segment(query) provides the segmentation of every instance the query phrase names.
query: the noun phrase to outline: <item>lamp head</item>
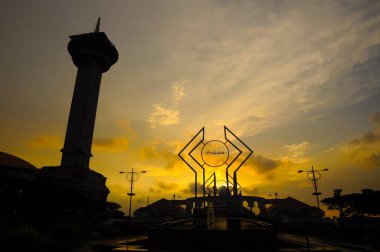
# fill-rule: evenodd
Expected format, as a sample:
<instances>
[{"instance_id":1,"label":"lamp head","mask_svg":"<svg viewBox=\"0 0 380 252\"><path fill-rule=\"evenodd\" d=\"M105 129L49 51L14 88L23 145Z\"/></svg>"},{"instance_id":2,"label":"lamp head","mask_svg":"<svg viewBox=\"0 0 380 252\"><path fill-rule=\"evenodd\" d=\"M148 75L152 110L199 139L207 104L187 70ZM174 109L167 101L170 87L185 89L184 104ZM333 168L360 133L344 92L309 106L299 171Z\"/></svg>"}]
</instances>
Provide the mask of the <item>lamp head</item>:
<instances>
[{"instance_id":1,"label":"lamp head","mask_svg":"<svg viewBox=\"0 0 380 252\"><path fill-rule=\"evenodd\" d=\"M303 171L303 170L299 170L298 173L304 172Z\"/></svg>"},{"instance_id":2,"label":"lamp head","mask_svg":"<svg viewBox=\"0 0 380 252\"><path fill-rule=\"evenodd\" d=\"M144 170L142 171L140 172L142 173L146 173L146 171Z\"/></svg>"},{"instance_id":3,"label":"lamp head","mask_svg":"<svg viewBox=\"0 0 380 252\"><path fill-rule=\"evenodd\" d=\"M323 171L328 171L328 168L324 168L326 169L323 169Z\"/></svg>"},{"instance_id":4,"label":"lamp head","mask_svg":"<svg viewBox=\"0 0 380 252\"><path fill-rule=\"evenodd\" d=\"M126 172L120 171L119 174L122 174Z\"/></svg>"}]
</instances>

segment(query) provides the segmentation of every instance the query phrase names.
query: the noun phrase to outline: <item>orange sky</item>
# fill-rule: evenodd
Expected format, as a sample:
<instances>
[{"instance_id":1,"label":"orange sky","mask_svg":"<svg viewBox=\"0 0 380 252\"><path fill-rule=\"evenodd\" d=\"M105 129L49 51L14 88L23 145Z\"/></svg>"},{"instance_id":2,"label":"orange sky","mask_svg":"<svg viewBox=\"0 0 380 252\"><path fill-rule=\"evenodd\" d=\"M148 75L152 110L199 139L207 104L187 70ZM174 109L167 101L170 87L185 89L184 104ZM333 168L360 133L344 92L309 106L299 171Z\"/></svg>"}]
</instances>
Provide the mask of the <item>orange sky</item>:
<instances>
[{"instance_id":1,"label":"orange sky","mask_svg":"<svg viewBox=\"0 0 380 252\"><path fill-rule=\"evenodd\" d=\"M135 207L146 205L148 195L151 202L163 197L170 198L174 193L184 198L190 196L193 173L176 155L203 126L206 130L206 140L223 139L223 125L227 126L255 152L239 172L239 181L243 188L243 193L264 196L278 192L281 198L290 196L315 205L311 184L298 170L314 167L318 169L329 168L318 183L323 196L331 196L334 188L343 188L343 193L356 192L364 188L380 189L380 87L379 83L380 47L380 3L376 1L327 1L322 4L318 1L160 1L66 1L61 4L42 1L2 1L0 5L0 23L2 34L0 49L2 60L0 67L0 108L1 124L0 150L23 158L38 167L59 164L76 72L66 48L70 35L92 31L98 16L102 17L101 31L105 31L120 53L119 61L103 76L99 100L90 168L105 175L111 192L109 200L121 203L126 211L128 185L125 177L118 173L122 170L147 170L136 183Z\"/></svg>"}]
</instances>

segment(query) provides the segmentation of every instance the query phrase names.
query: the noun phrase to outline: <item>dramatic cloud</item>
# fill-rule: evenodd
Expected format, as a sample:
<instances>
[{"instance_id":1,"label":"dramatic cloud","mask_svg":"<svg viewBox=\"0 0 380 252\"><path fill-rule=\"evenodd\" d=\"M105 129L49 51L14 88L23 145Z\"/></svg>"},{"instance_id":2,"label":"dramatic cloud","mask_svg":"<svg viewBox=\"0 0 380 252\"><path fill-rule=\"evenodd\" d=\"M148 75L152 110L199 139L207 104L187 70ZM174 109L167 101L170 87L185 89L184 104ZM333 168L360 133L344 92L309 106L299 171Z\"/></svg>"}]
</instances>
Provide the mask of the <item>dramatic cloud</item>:
<instances>
[{"instance_id":1,"label":"dramatic cloud","mask_svg":"<svg viewBox=\"0 0 380 252\"><path fill-rule=\"evenodd\" d=\"M161 103L152 105L153 109L148 120L152 127L154 127L158 125L163 126L174 125L180 123L179 112L176 108L180 100L185 96L184 85L185 81L180 82L175 82L171 84L171 92L172 99L170 104Z\"/></svg>"},{"instance_id":2,"label":"dramatic cloud","mask_svg":"<svg viewBox=\"0 0 380 252\"><path fill-rule=\"evenodd\" d=\"M303 160L305 155L306 151L310 149L310 144L308 141L304 141L304 142L297 144L284 145L283 147L287 152L287 158L291 159L289 160L298 161Z\"/></svg>"},{"instance_id":3,"label":"dramatic cloud","mask_svg":"<svg viewBox=\"0 0 380 252\"><path fill-rule=\"evenodd\" d=\"M255 155L254 157L249 159L246 164L248 166L252 166L255 171L260 174L267 173L277 168L281 165L281 161L276 160L264 157L264 156L259 155Z\"/></svg>"},{"instance_id":4,"label":"dramatic cloud","mask_svg":"<svg viewBox=\"0 0 380 252\"><path fill-rule=\"evenodd\" d=\"M171 169L175 168L176 164L177 164L181 161L176 153L174 153L171 151L170 151L165 150L160 153L162 157L166 160L166 163L165 168L170 170Z\"/></svg>"},{"instance_id":5,"label":"dramatic cloud","mask_svg":"<svg viewBox=\"0 0 380 252\"><path fill-rule=\"evenodd\" d=\"M168 191L172 191L176 189L177 187L178 189L178 184L172 183L168 183L161 181L157 181L156 183L159 189L160 188L162 190Z\"/></svg>"},{"instance_id":6,"label":"dramatic cloud","mask_svg":"<svg viewBox=\"0 0 380 252\"><path fill-rule=\"evenodd\" d=\"M276 177L274 173L270 173L265 176L268 181L274 181Z\"/></svg>"},{"instance_id":7,"label":"dramatic cloud","mask_svg":"<svg viewBox=\"0 0 380 252\"><path fill-rule=\"evenodd\" d=\"M154 182L155 186L153 186L149 187L149 192L155 194L163 194L167 195L175 192L179 186L177 183L169 183L159 180L157 180Z\"/></svg>"},{"instance_id":8,"label":"dramatic cloud","mask_svg":"<svg viewBox=\"0 0 380 252\"><path fill-rule=\"evenodd\" d=\"M179 115L179 111L172 108L168 107L164 104L154 104L153 106L152 104L153 110L148 121L154 128L157 125L166 126L180 123Z\"/></svg>"},{"instance_id":9,"label":"dramatic cloud","mask_svg":"<svg viewBox=\"0 0 380 252\"><path fill-rule=\"evenodd\" d=\"M376 127L374 131L365 132L361 134L358 138L356 138L349 142L346 148L353 149L357 149L367 147L370 145L376 144L380 142L380 112L374 112L376 113L372 113L369 117L369 122L375 126Z\"/></svg>"},{"instance_id":10,"label":"dramatic cloud","mask_svg":"<svg viewBox=\"0 0 380 252\"><path fill-rule=\"evenodd\" d=\"M117 138L104 139L96 138L94 139L93 144L94 150L103 151L116 152L120 152L128 150L129 142L125 137L119 137Z\"/></svg>"},{"instance_id":11,"label":"dramatic cloud","mask_svg":"<svg viewBox=\"0 0 380 252\"><path fill-rule=\"evenodd\" d=\"M139 205L143 205L143 206L147 205L147 198L145 197L136 197L134 201Z\"/></svg>"},{"instance_id":12,"label":"dramatic cloud","mask_svg":"<svg viewBox=\"0 0 380 252\"><path fill-rule=\"evenodd\" d=\"M56 149L60 147L62 148L63 146L63 141L62 137L58 136L48 135L38 135L40 136L36 136L31 139L26 141L26 143L29 147L34 148L49 148Z\"/></svg>"},{"instance_id":13,"label":"dramatic cloud","mask_svg":"<svg viewBox=\"0 0 380 252\"><path fill-rule=\"evenodd\" d=\"M340 108L357 103L373 95L378 86L378 64L375 59L379 55L369 52L371 48L380 43L376 30L380 22L380 17L373 12L373 8L380 8L378 3L371 6L364 4L354 4L350 7L340 2L335 2L329 5L322 5L312 1L303 3L288 1L281 4L271 1L267 4L240 1L227 4L213 6L217 11L197 20L193 26L187 27L193 36L178 44L186 46L174 50L185 58L194 59L188 67L196 72L196 76L191 76L192 90L188 90L194 95L190 100L193 113L189 121L215 123L227 123L233 128L239 128L246 135L251 135L301 120L312 120L328 113L335 108ZM194 48L192 52L186 51L189 47Z\"/></svg>"},{"instance_id":14,"label":"dramatic cloud","mask_svg":"<svg viewBox=\"0 0 380 252\"><path fill-rule=\"evenodd\" d=\"M349 145L354 146L352 147L359 146L368 144L372 144L377 142L380 140L380 136L378 133L374 132L364 132L366 133L362 133L362 135L358 138L356 138L349 143Z\"/></svg>"},{"instance_id":15,"label":"dramatic cloud","mask_svg":"<svg viewBox=\"0 0 380 252\"><path fill-rule=\"evenodd\" d=\"M369 161L374 163L374 164L379 166L380 164L380 154L373 154L369 157Z\"/></svg>"},{"instance_id":16,"label":"dramatic cloud","mask_svg":"<svg viewBox=\"0 0 380 252\"><path fill-rule=\"evenodd\" d=\"M160 157L156 150L154 145L150 145L148 146L144 146L140 147L137 151L141 158L146 159L154 159Z\"/></svg>"},{"instance_id":17,"label":"dramatic cloud","mask_svg":"<svg viewBox=\"0 0 380 252\"><path fill-rule=\"evenodd\" d=\"M178 156L176 152L176 145L173 143L164 142L158 140L152 141L142 142L141 146L138 146L136 150L136 154L142 159L146 161L151 161L155 163L155 164L159 164L162 169L169 170L173 170L181 161Z\"/></svg>"},{"instance_id":18,"label":"dramatic cloud","mask_svg":"<svg viewBox=\"0 0 380 252\"><path fill-rule=\"evenodd\" d=\"M380 129L380 111L377 112L373 113L372 113L369 118L369 121L374 125Z\"/></svg>"},{"instance_id":19,"label":"dramatic cloud","mask_svg":"<svg viewBox=\"0 0 380 252\"><path fill-rule=\"evenodd\" d=\"M251 187L242 187L241 190L243 193L243 195L258 195L260 193L260 189L258 187L254 187L255 186Z\"/></svg>"},{"instance_id":20,"label":"dramatic cloud","mask_svg":"<svg viewBox=\"0 0 380 252\"><path fill-rule=\"evenodd\" d=\"M176 82L171 84L172 94L173 98L173 104L176 106L179 102L185 95L185 89L184 87L185 81L181 81L183 82Z\"/></svg>"},{"instance_id":21,"label":"dramatic cloud","mask_svg":"<svg viewBox=\"0 0 380 252\"><path fill-rule=\"evenodd\" d=\"M142 136L140 136L146 126L144 128L141 124L137 126L130 120L117 120L115 124L118 128L123 130L123 135L126 135L128 138L135 139ZM137 127L138 129L138 130L136 129Z\"/></svg>"},{"instance_id":22,"label":"dramatic cloud","mask_svg":"<svg viewBox=\"0 0 380 252\"><path fill-rule=\"evenodd\" d=\"M193 182L191 183L190 183L184 188L180 190L181 193L186 194L190 194L190 195L195 193L195 183ZM198 183L197 184L197 191L198 195L202 193L203 192L202 188L202 184Z\"/></svg>"},{"instance_id":23,"label":"dramatic cloud","mask_svg":"<svg viewBox=\"0 0 380 252\"><path fill-rule=\"evenodd\" d=\"M377 153L380 148L380 129L379 125L380 117L380 112L375 112L377 113L372 113L369 117L369 122L376 128L372 131L369 131L362 133L357 137L345 144L340 147L339 149L343 155L345 155L349 158L351 162L355 163L359 167L366 167L364 168L373 167L377 167L380 163L380 154Z\"/></svg>"},{"instance_id":24,"label":"dramatic cloud","mask_svg":"<svg viewBox=\"0 0 380 252\"><path fill-rule=\"evenodd\" d=\"M162 191L158 189L156 189L153 187L149 187L149 193L160 194L162 193Z\"/></svg>"}]
</instances>

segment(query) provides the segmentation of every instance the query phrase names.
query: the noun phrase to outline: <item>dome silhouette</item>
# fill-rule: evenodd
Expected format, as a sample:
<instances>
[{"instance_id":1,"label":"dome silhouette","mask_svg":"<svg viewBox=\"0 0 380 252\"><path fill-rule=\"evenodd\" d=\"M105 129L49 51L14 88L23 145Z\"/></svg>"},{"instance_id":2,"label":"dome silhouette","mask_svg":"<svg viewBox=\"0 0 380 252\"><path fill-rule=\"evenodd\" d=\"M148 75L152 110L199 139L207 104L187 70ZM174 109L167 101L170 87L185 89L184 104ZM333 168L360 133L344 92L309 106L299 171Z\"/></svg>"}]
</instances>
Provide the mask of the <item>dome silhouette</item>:
<instances>
[{"instance_id":1,"label":"dome silhouette","mask_svg":"<svg viewBox=\"0 0 380 252\"><path fill-rule=\"evenodd\" d=\"M14 167L32 169L36 169L36 167L28 162L16 156L3 152L0 151L0 166Z\"/></svg>"}]
</instances>

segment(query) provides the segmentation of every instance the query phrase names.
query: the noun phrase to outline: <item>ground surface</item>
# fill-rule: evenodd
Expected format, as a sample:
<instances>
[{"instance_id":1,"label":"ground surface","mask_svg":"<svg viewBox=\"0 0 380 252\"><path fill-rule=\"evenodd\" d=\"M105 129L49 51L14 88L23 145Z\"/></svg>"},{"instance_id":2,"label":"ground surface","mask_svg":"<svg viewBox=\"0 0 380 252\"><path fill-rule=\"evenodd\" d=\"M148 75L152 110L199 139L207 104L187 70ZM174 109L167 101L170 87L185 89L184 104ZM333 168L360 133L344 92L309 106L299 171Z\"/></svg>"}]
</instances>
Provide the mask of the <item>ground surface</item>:
<instances>
[{"instance_id":1,"label":"ground surface","mask_svg":"<svg viewBox=\"0 0 380 252\"><path fill-rule=\"evenodd\" d=\"M143 243L149 237L145 236L134 236L132 237L97 240L89 241L81 244L77 244L70 252L83 252L106 251L156 251L165 252L165 250L152 250L144 248ZM310 237L309 240L310 246L312 251L341 251L346 252L367 251L371 252L379 251L367 245L360 244L343 241L321 239L316 237ZM307 241L306 237L287 233L280 233L277 238L281 241L279 251L308 251ZM180 247L178 251L184 251Z\"/></svg>"}]
</instances>

